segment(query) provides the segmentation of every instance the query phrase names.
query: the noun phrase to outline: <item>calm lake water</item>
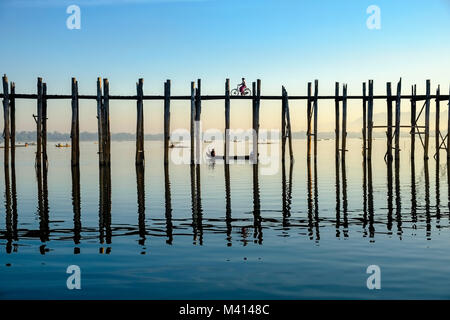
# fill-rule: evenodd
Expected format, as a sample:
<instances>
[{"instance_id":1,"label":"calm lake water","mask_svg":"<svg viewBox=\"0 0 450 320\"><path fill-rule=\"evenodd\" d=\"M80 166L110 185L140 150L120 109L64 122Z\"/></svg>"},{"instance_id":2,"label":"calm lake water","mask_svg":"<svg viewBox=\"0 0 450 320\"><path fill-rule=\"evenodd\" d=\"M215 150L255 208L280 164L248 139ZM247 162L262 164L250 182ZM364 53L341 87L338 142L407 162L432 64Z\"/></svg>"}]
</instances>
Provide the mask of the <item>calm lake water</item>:
<instances>
[{"instance_id":1,"label":"calm lake water","mask_svg":"<svg viewBox=\"0 0 450 320\"><path fill-rule=\"evenodd\" d=\"M1 162L0 187L2 202L0 213L0 299L60 299L289 299L377 299L450 298L450 275L449 184L445 150L438 166L434 159L424 162L420 142L416 144L417 156L414 163L409 158L409 139L401 139L401 162L389 168L384 161L385 139L374 140L374 157L370 166L363 168L361 140L350 139L345 164L334 165L334 140L320 141L317 161L306 162L306 140L293 140L295 163L291 166L288 160L274 175L261 175L262 168L246 163L228 165L205 163L197 167L171 164L164 170L162 142L146 141L146 171L136 170L134 163L135 142L112 142L112 170L98 170L97 144L82 142L79 174L70 167L70 149L57 149L50 143L48 147L49 159L48 176L39 184L34 167L35 147L17 148L15 173L6 176ZM366 285L368 265L378 265L381 269L381 290L369 290ZM68 265L78 265L81 269L81 290L67 290ZM3 148L0 157L3 162Z\"/></svg>"}]
</instances>

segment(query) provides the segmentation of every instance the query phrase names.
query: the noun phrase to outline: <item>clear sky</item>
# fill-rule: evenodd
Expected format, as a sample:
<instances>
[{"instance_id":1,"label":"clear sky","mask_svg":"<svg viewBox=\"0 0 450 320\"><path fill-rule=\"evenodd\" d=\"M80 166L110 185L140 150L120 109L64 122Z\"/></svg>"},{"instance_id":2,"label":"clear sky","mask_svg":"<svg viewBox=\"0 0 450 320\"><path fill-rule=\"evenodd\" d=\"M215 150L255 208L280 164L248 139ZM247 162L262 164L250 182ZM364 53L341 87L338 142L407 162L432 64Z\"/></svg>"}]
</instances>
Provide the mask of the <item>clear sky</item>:
<instances>
[{"instance_id":1,"label":"clear sky","mask_svg":"<svg viewBox=\"0 0 450 320\"><path fill-rule=\"evenodd\" d=\"M201 77L203 94L223 94L225 78L230 78L233 87L245 76L249 84L257 78L262 79L263 94L281 94L281 85L285 85L290 95L305 94L308 80L320 79L320 94L334 94L334 82L348 83L349 94L360 94L363 80L374 79L376 93L385 94L386 81L396 82L402 76L405 92L410 93L410 85L417 82L419 94L423 92L425 79L431 79L433 92L439 83L447 95L450 82L450 0L370 0L326 0L310 1L288 0L99 0L0 0L1 43L0 52L0 72L16 83L17 93L36 93L36 77L43 77L51 94L70 94L70 77L78 77L80 94L95 94L97 76L110 78L110 94L135 94L135 83L139 77L144 77L144 94L162 94L164 79L172 79L172 94L190 94L190 82ZM111 131L135 132L135 102L121 102L111 103ZM70 128L70 101L51 101L49 105L49 131L69 132ZM162 132L162 102L145 102L145 130L149 133ZM223 128L223 102L205 102L203 112L204 128ZM34 130L35 102L17 101L17 130ZM232 128L251 128L250 102L232 102ZM280 120L279 102L262 102L261 123L262 128L279 128ZM81 131L96 131L95 103L81 101ZM172 129L189 126L188 102L173 102L172 115ZM319 104L319 131L333 131L333 102ZM291 111L294 131L304 130L306 126L305 102L291 102ZM81 8L81 30L69 30L66 26L66 8L73 3ZM366 25L367 15L366 10L370 5L377 5L381 11L381 30L369 30ZM356 125L361 110L360 103L350 103L349 122L356 124L349 129L359 130ZM382 102L375 111L385 111Z\"/></svg>"}]
</instances>

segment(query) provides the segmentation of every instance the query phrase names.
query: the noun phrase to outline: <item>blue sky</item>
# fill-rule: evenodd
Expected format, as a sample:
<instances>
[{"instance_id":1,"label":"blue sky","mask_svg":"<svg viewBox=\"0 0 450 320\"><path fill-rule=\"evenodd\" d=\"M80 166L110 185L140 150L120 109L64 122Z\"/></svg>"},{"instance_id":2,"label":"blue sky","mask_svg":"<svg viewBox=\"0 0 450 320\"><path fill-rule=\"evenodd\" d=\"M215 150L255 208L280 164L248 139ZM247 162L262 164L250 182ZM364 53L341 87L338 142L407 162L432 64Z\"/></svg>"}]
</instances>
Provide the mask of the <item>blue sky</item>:
<instances>
[{"instance_id":1,"label":"blue sky","mask_svg":"<svg viewBox=\"0 0 450 320\"><path fill-rule=\"evenodd\" d=\"M19 0L13 1L1 0L0 5L0 19L2 27L2 44L0 52L0 71L16 82L17 91L30 93L36 91L36 77L42 76L48 84L49 93L70 93L70 77L77 77L81 94L94 94L96 77L109 77L112 94L135 94L135 81L140 77L145 78L144 90L146 94L162 94L164 79L172 79L172 94L188 94L191 81L202 77L204 94L219 94L223 92L225 78L230 78L234 86L244 75L249 83L257 77L263 80L263 94L279 94L284 84L291 94L305 94L307 81L320 79L320 94L334 94L334 81L349 83L349 94L360 94L362 80L375 79L375 92L384 93L386 81L396 82L402 76L407 91L411 83L417 83L420 92L426 79L431 78L435 87L439 82L446 93L450 80L450 0L410 1L353 0L343 1L330 0L312 1L276 0L206 0L202 1L162 0L105 0L97 1ZM127 123L124 127L116 126L118 131L133 131L135 111L132 102L120 105L112 116ZM81 30L66 29L67 8L71 3L81 7ZM381 8L381 30L370 30L366 27L367 7L374 4ZM61 121L53 120L55 130L64 131L70 112L58 110ZM34 106L24 102L24 107L17 113L29 118ZM159 131L163 121L152 120L154 125L148 131ZM183 120L187 114L182 113L173 125L184 126ZM86 131L95 131L95 121L87 121ZM33 123L29 119L21 124L24 129L33 129ZM266 122L268 127L272 126L270 112ZM322 127L328 126L325 118Z\"/></svg>"}]
</instances>

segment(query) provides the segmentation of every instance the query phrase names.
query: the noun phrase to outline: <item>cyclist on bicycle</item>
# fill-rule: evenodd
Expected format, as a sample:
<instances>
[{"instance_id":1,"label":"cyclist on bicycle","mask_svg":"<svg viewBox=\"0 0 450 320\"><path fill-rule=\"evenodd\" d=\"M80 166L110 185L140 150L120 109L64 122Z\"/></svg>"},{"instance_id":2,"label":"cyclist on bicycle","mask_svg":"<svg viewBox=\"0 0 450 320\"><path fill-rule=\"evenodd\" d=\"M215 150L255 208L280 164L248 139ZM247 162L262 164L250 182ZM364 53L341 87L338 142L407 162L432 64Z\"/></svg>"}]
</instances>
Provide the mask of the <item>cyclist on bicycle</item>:
<instances>
[{"instance_id":1,"label":"cyclist on bicycle","mask_svg":"<svg viewBox=\"0 0 450 320\"><path fill-rule=\"evenodd\" d=\"M245 78L242 78L242 82L243 83L239 84L239 89L240 93L243 97L244 94L244 90L248 87L246 85Z\"/></svg>"}]
</instances>

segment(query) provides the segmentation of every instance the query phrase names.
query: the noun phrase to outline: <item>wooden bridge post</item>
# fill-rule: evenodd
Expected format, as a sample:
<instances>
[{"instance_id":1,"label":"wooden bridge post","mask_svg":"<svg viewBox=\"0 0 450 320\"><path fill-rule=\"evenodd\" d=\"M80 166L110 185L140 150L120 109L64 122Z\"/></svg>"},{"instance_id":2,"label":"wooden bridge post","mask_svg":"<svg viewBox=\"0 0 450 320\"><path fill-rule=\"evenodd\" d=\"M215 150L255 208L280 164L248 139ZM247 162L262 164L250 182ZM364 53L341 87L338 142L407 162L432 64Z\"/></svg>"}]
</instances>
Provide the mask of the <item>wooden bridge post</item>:
<instances>
[{"instance_id":1,"label":"wooden bridge post","mask_svg":"<svg viewBox=\"0 0 450 320\"><path fill-rule=\"evenodd\" d=\"M195 131L196 143L196 165L200 164L201 158L201 152L202 148L201 139L201 126L200 122L201 116L201 79L198 79L197 82L196 94L195 105L195 117L196 127Z\"/></svg>"},{"instance_id":2,"label":"wooden bridge post","mask_svg":"<svg viewBox=\"0 0 450 320\"><path fill-rule=\"evenodd\" d=\"M72 78L72 113L71 136L72 149L71 156L71 162L72 166L79 166L79 151L80 153L79 146L79 108L78 87L78 83L76 78Z\"/></svg>"},{"instance_id":3,"label":"wooden bridge post","mask_svg":"<svg viewBox=\"0 0 450 320\"><path fill-rule=\"evenodd\" d=\"M225 162L226 166L229 162L230 140L230 132L229 134L230 126L230 79L226 79L225 86L225 144L224 148Z\"/></svg>"},{"instance_id":4,"label":"wooden bridge post","mask_svg":"<svg viewBox=\"0 0 450 320\"><path fill-rule=\"evenodd\" d=\"M43 103L42 99L43 93L42 82L42 78L39 77L37 81L37 117L36 121L37 127L36 134L37 132L37 137L36 144L37 142L36 161L36 165L39 169L41 167L42 151L42 107Z\"/></svg>"},{"instance_id":5,"label":"wooden bridge post","mask_svg":"<svg viewBox=\"0 0 450 320\"><path fill-rule=\"evenodd\" d=\"M10 94L9 98L10 104L10 135L11 147L10 145L11 151L11 164L14 168L15 162L15 134L16 130L15 123L15 83L11 81L10 88Z\"/></svg>"},{"instance_id":6,"label":"wooden bridge post","mask_svg":"<svg viewBox=\"0 0 450 320\"><path fill-rule=\"evenodd\" d=\"M256 90L257 92L256 86L256 82L252 82L252 145L253 157L249 160L254 163L255 155L256 150L257 152L257 145L256 124L256 97L257 95Z\"/></svg>"},{"instance_id":7,"label":"wooden bridge post","mask_svg":"<svg viewBox=\"0 0 450 320\"><path fill-rule=\"evenodd\" d=\"M282 161L284 164L285 158L286 138L286 101L285 99L286 91L283 85L282 88L282 96L281 117L281 124L282 152ZM309 116L308 119L309 121ZM309 153L308 156L309 158Z\"/></svg>"},{"instance_id":8,"label":"wooden bridge post","mask_svg":"<svg viewBox=\"0 0 450 320\"><path fill-rule=\"evenodd\" d=\"M284 90L285 96L284 95L285 101L285 106L286 112L285 110L286 120L286 132L288 137L289 147L289 152L291 164L294 158L293 154L292 139L292 134L290 116L289 101L288 94L286 90Z\"/></svg>"},{"instance_id":9,"label":"wooden bridge post","mask_svg":"<svg viewBox=\"0 0 450 320\"><path fill-rule=\"evenodd\" d=\"M373 80L369 80L369 84L368 95L369 96L368 101L368 111L367 118L368 116L367 123L367 146L368 150L367 155L369 161L371 160L372 156L372 142L373 122Z\"/></svg>"},{"instance_id":10,"label":"wooden bridge post","mask_svg":"<svg viewBox=\"0 0 450 320\"><path fill-rule=\"evenodd\" d=\"M97 79L97 111L98 133L98 145L99 163L100 165L104 165L104 154L103 121L103 113L102 92L102 80L99 76Z\"/></svg>"},{"instance_id":11,"label":"wooden bridge post","mask_svg":"<svg viewBox=\"0 0 450 320\"><path fill-rule=\"evenodd\" d=\"M427 160L429 159L428 151L429 147L429 131L430 111L430 97L431 85L430 80L426 80L426 92L425 113L425 132L424 153L424 159Z\"/></svg>"},{"instance_id":12,"label":"wooden bridge post","mask_svg":"<svg viewBox=\"0 0 450 320\"><path fill-rule=\"evenodd\" d=\"M340 102L339 93L339 82L336 82L335 85L335 155L336 159L339 158L339 154L340 134L340 115L339 106Z\"/></svg>"},{"instance_id":13,"label":"wooden bridge post","mask_svg":"<svg viewBox=\"0 0 450 320\"><path fill-rule=\"evenodd\" d=\"M46 83L43 83L42 88L43 92L42 99L42 159L44 166L45 170L46 169L48 165L47 144L47 88Z\"/></svg>"},{"instance_id":14,"label":"wooden bridge post","mask_svg":"<svg viewBox=\"0 0 450 320\"><path fill-rule=\"evenodd\" d=\"M449 95L448 110L448 114L447 131L447 163L450 163L450 128L450 91L449 89ZM449 174L450 176L450 173L448 173Z\"/></svg>"},{"instance_id":15,"label":"wooden bridge post","mask_svg":"<svg viewBox=\"0 0 450 320\"><path fill-rule=\"evenodd\" d=\"M136 85L137 93L137 115L136 138L136 152L135 163L138 167L144 165L145 160L144 147L144 125L143 102L143 85L144 79L141 77Z\"/></svg>"},{"instance_id":16,"label":"wooden bridge post","mask_svg":"<svg viewBox=\"0 0 450 320\"><path fill-rule=\"evenodd\" d=\"M171 81L167 80L164 85L164 164L167 165L169 161L169 152L170 130L170 94Z\"/></svg>"},{"instance_id":17,"label":"wooden bridge post","mask_svg":"<svg viewBox=\"0 0 450 320\"><path fill-rule=\"evenodd\" d=\"M347 127L347 84L343 84L343 95L342 102L343 100L342 107L342 159L346 158L345 157L346 149Z\"/></svg>"},{"instance_id":18,"label":"wooden bridge post","mask_svg":"<svg viewBox=\"0 0 450 320\"><path fill-rule=\"evenodd\" d=\"M367 151L367 107L366 82L364 82L362 92L363 90L363 124L362 128L363 146L363 158L365 162Z\"/></svg>"},{"instance_id":19,"label":"wooden bridge post","mask_svg":"<svg viewBox=\"0 0 450 320\"><path fill-rule=\"evenodd\" d=\"M440 99L439 101L440 93L440 86L439 84L436 93L436 100L435 129L435 155L436 159L439 159L440 151Z\"/></svg>"},{"instance_id":20,"label":"wooden bridge post","mask_svg":"<svg viewBox=\"0 0 450 320\"><path fill-rule=\"evenodd\" d=\"M317 154L317 150L318 132L318 80L315 80L314 102L314 107L313 105L314 111L314 155L316 158Z\"/></svg>"},{"instance_id":21,"label":"wooden bridge post","mask_svg":"<svg viewBox=\"0 0 450 320\"><path fill-rule=\"evenodd\" d=\"M415 145L416 125L416 85L412 85L411 105L411 129L410 133L411 145L411 159L415 159Z\"/></svg>"},{"instance_id":22,"label":"wooden bridge post","mask_svg":"<svg viewBox=\"0 0 450 320\"><path fill-rule=\"evenodd\" d=\"M10 106L9 91L9 87L8 80L6 75L4 75L2 79L3 81L3 101L4 123L4 130L3 134L4 138L4 164L5 168L9 168L9 158L10 136Z\"/></svg>"},{"instance_id":23,"label":"wooden bridge post","mask_svg":"<svg viewBox=\"0 0 450 320\"><path fill-rule=\"evenodd\" d=\"M388 82L387 85L387 153L386 151L387 160L390 161L393 159L392 154L392 121L393 123L392 114L392 91L391 82Z\"/></svg>"},{"instance_id":24,"label":"wooden bridge post","mask_svg":"<svg viewBox=\"0 0 450 320\"><path fill-rule=\"evenodd\" d=\"M400 80L397 85L396 105L395 116L395 159L399 161L400 155L400 127L401 107L401 77Z\"/></svg>"},{"instance_id":25,"label":"wooden bridge post","mask_svg":"<svg viewBox=\"0 0 450 320\"><path fill-rule=\"evenodd\" d=\"M307 92L308 96L307 103L307 157L310 158L311 154L311 132L312 106L311 102L312 102L311 82L308 82Z\"/></svg>"},{"instance_id":26,"label":"wooden bridge post","mask_svg":"<svg viewBox=\"0 0 450 320\"><path fill-rule=\"evenodd\" d=\"M104 157L105 165L109 166L111 161L110 154L110 142L111 144L110 138L111 140L110 132L109 99L109 83L108 79L103 79L103 130L104 146L103 144Z\"/></svg>"},{"instance_id":27,"label":"wooden bridge post","mask_svg":"<svg viewBox=\"0 0 450 320\"><path fill-rule=\"evenodd\" d=\"M257 163L259 160L259 146L258 148L259 138L260 119L259 115L260 115L261 87L261 80L257 78L257 90L255 108L255 118L256 116L255 122L256 142L256 149L254 153L255 158L254 159Z\"/></svg>"},{"instance_id":28,"label":"wooden bridge post","mask_svg":"<svg viewBox=\"0 0 450 320\"><path fill-rule=\"evenodd\" d=\"M191 102L190 109L190 159L191 165L195 163L195 138L194 140L195 134L195 129L194 131L195 123L195 83L193 80L191 83L191 91L190 104Z\"/></svg>"}]
</instances>

